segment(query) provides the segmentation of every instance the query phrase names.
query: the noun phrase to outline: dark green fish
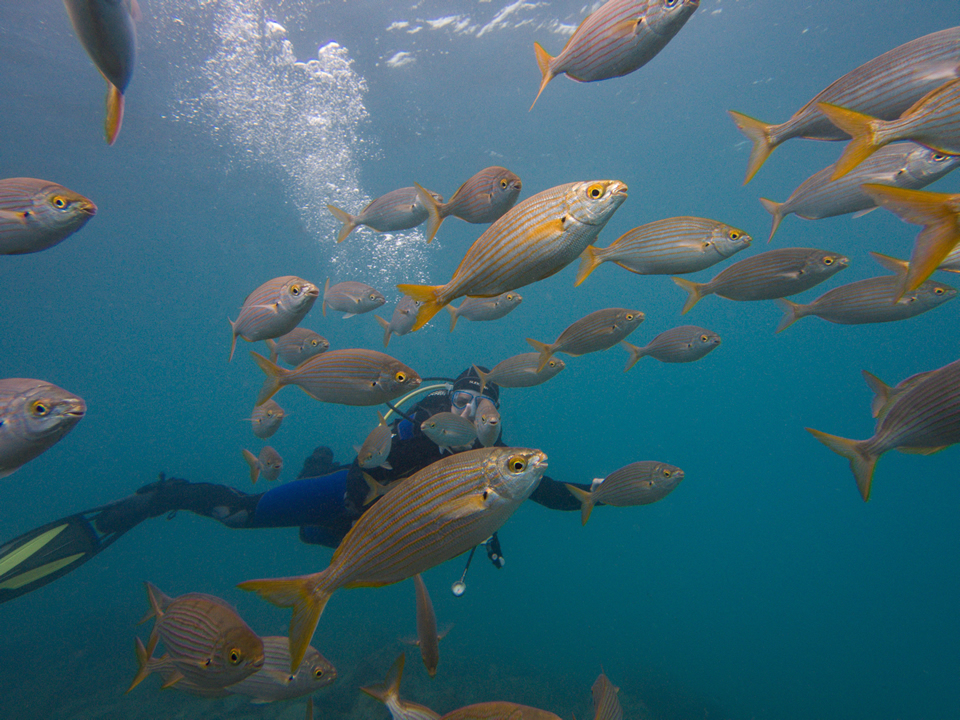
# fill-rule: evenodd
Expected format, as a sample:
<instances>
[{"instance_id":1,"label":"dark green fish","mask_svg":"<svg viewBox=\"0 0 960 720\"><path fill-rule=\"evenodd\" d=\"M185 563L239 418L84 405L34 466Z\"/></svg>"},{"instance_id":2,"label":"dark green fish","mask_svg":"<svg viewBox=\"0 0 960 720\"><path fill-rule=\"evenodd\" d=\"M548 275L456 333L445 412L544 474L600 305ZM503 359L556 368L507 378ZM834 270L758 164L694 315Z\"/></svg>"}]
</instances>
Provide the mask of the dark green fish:
<instances>
[{"instance_id":1,"label":"dark green fish","mask_svg":"<svg viewBox=\"0 0 960 720\"><path fill-rule=\"evenodd\" d=\"M707 283L697 283L674 276L673 281L690 293L681 313L685 314L705 296L713 294L736 301L756 301L780 298L802 292L822 282L849 265L848 258L837 253L809 248L787 248L764 252L733 264L722 271Z\"/></svg>"},{"instance_id":2,"label":"dark green fish","mask_svg":"<svg viewBox=\"0 0 960 720\"><path fill-rule=\"evenodd\" d=\"M635 330L644 319L644 314L640 311L621 308L607 308L589 314L573 323L565 329L554 343L548 344L527 338L527 342L539 352L538 373L543 370L554 353L561 352L574 356L605 350L617 344Z\"/></svg>"}]
</instances>

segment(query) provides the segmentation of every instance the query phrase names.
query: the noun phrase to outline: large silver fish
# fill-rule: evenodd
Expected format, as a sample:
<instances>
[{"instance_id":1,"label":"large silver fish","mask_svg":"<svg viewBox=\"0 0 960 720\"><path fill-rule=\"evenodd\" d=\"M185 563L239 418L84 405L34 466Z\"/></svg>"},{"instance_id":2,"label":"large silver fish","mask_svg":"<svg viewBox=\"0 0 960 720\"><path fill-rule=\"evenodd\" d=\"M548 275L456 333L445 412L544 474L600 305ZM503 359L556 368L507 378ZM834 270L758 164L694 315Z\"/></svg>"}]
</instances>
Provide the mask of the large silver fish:
<instances>
[{"instance_id":1,"label":"large silver fish","mask_svg":"<svg viewBox=\"0 0 960 720\"><path fill-rule=\"evenodd\" d=\"M232 340L230 355L230 362L235 351L237 336L251 342L280 337L292 331L312 307L319 294L319 290L315 285L296 276L281 276L267 281L255 290L244 300L240 313L235 321L231 320Z\"/></svg>"},{"instance_id":2,"label":"large silver fish","mask_svg":"<svg viewBox=\"0 0 960 720\"><path fill-rule=\"evenodd\" d=\"M0 255L9 255L39 252L58 244L82 228L97 211L96 205L89 199L56 183L32 178L9 178L0 180Z\"/></svg>"},{"instance_id":3,"label":"large silver fish","mask_svg":"<svg viewBox=\"0 0 960 720\"><path fill-rule=\"evenodd\" d=\"M527 342L539 352L537 372L543 371L553 354L559 352L575 356L609 349L621 341L636 329L646 316L640 311L621 308L606 308L589 314L573 323L562 332L555 342L549 344L527 338Z\"/></svg>"},{"instance_id":4,"label":"large silver fish","mask_svg":"<svg viewBox=\"0 0 960 720\"><path fill-rule=\"evenodd\" d=\"M290 628L291 667L295 670L299 666L322 613L332 594L341 587L376 587L401 581L446 561L476 546L498 530L537 486L546 468L546 455L539 450L520 448L494 447L467 451L443 458L398 483L356 521L335 552L328 568L320 572L299 577L253 580L240 583L239 588L254 591L277 606L294 608Z\"/></svg>"},{"instance_id":5,"label":"large silver fish","mask_svg":"<svg viewBox=\"0 0 960 720\"><path fill-rule=\"evenodd\" d=\"M57 443L82 419L87 410L83 399L57 386L42 380L19 378L0 379L0 478L6 477Z\"/></svg>"}]
</instances>

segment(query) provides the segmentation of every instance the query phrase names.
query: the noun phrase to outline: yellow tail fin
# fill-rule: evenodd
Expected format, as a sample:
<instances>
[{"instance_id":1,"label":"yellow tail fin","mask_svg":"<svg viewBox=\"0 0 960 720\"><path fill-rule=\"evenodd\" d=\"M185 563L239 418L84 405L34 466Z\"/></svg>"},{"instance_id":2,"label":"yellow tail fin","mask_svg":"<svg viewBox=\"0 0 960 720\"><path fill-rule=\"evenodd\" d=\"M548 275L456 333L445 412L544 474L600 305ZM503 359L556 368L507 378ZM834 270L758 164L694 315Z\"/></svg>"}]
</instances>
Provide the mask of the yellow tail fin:
<instances>
[{"instance_id":1,"label":"yellow tail fin","mask_svg":"<svg viewBox=\"0 0 960 720\"><path fill-rule=\"evenodd\" d=\"M383 327L385 332L384 337L384 347L387 348L392 332L390 325L390 323L383 318L375 314L374 318L375 317L379 324Z\"/></svg>"},{"instance_id":2,"label":"yellow tail fin","mask_svg":"<svg viewBox=\"0 0 960 720\"><path fill-rule=\"evenodd\" d=\"M323 572L299 577L254 580L242 582L237 585L241 589L255 592L268 601L280 607L289 607L293 609L289 632L289 647L291 659L291 672L296 672L304 657L323 611L332 593L318 588L318 578Z\"/></svg>"},{"instance_id":3,"label":"yellow tail fin","mask_svg":"<svg viewBox=\"0 0 960 720\"><path fill-rule=\"evenodd\" d=\"M405 655L401 653L392 665L383 684L365 687L360 687L361 691L385 704L391 701L399 698L399 691L405 660Z\"/></svg>"},{"instance_id":4,"label":"yellow tail fin","mask_svg":"<svg viewBox=\"0 0 960 720\"><path fill-rule=\"evenodd\" d=\"M343 224L338 234L336 242L339 243L343 242L346 238L357 226L354 216L331 204L327 204L327 209Z\"/></svg>"},{"instance_id":5,"label":"yellow tail fin","mask_svg":"<svg viewBox=\"0 0 960 720\"><path fill-rule=\"evenodd\" d=\"M430 320L440 309L449 304L449 300L442 302L437 299L438 294L444 286L434 286L401 284L396 286L401 293L408 295L416 301L421 303L417 316L416 322L412 328L412 332L418 330Z\"/></svg>"},{"instance_id":6,"label":"yellow tail fin","mask_svg":"<svg viewBox=\"0 0 960 720\"><path fill-rule=\"evenodd\" d=\"M251 351L250 354L256 362L260 368L267 376L256 401L255 406L259 406L271 398L282 386L286 384L284 377L290 373L254 351Z\"/></svg>"},{"instance_id":7,"label":"yellow tail fin","mask_svg":"<svg viewBox=\"0 0 960 720\"><path fill-rule=\"evenodd\" d=\"M553 354L555 346L534 340L530 338L526 338L526 341L540 354L538 362L537 373L542 371Z\"/></svg>"},{"instance_id":8,"label":"yellow tail fin","mask_svg":"<svg viewBox=\"0 0 960 720\"><path fill-rule=\"evenodd\" d=\"M772 216L773 223L768 240L768 244L772 239L784 216L782 212L782 207L783 203L780 203L761 197L760 201L763 206Z\"/></svg>"},{"instance_id":9,"label":"yellow tail fin","mask_svg":"<svg viewBox=\"0 0 960 720\"><path fill-rule=\"evenodd\" d=\"M489 378L492 372L484 372L477 366L473 364L473 368L479 378L481 382L479 392L482 395L485 388Z\"/></svg>"},{"instance_id":10,"label":"yellow tail fin","mask_svg":"<svg viewBox=\"0 0 960 720\"><path fill-rule=\"evenodd\" d=\"M458 309L451 305L449 303L446 308L451 316L451 322L450 331L453 332L457 323L459 316L457 310Z\"/></svg>"},{"instance_id":11,"label":"yellow tail fin","mask_svg":"<svg viewBox=\"0 0 960 720\"><path fill-rule=\"evenodd\" d=\"M588 245L581 254L574 286L576 287L586 280L589 276L603 261L599 259L596 253L596 247Z\"/></svg>"},{"instance_id":12,"label":"yellow tail fin","mask_svg":"<svg viewBox=\"0 0 960 720\"><path fill-rule=\"evenodd\" d=\"M620 345L624 347L630 353L630 357L623 371L626 372L632 368L636 363L640 359L646 355L641 348L626 341L621 341Z\"/></svg>"},{"instance_id":13,"label":"yellow tail fin","mask_svg":"<svg viewBox=\"0 0 960 720\"><path fill-rule=\"evenodd\" d=\"M547 53L539 43L535 42L534 46L537 63L542 76L541 83L536 97L529 110L532 110L536 102L546 86L553 78L554 74L550 68L550 62L553 58Z\"/></svg>"},{"instance_id":14,"label":"yellow tail fin","mask_svg":"<svg viewBox=\"0 0 960 720\"><path fill-rule=\"evenodd\" d=\"M124 111L124 97L117 87L110 82L106 100L107 113L106 111L105 130L106 138L108 145L113 145L119 133L122 123Z\"/></svg>"},{"instance_id":15,"label":"yellow tail fin","mask_svg":"<svg viewBox=\"0 0 960 720\"><path fill-rule=\"evenodd\" d=\"M861 370L862 374L869 388L875 395L871 403L871 413L874 418L878 417L890 398L890 387L878 377L866 370Z\"/></svg>"},{"instance_id":16,"label":"yellow tail fin","mask_svg":"<svg viewBox=\"0 0 960 720\"><path fill-rule=\"evenodd\" d=\"M738 128L753 144L749 158L746 174L743 184L747 185L778 144L772 141L770 130L773 126L738 112L728 111Z\"/></svg>"},{"instance_id":17,"label":"yellow tail fin","mask_svg":"<svg viewBox=\"0 0 960 720\"><path fill-rule=\"evenodd\" d=\"M784 315L779 324L775 332L780 333L801 318L807 316L803 312L799 310L802 306L799 304L788 300L784 298L775 299L776 301L784 311Z\"/></svg>"},{"instance_id":18,"label":"yellow tail fin","mask_svg":"<svg viewBox=\"0 0 960 720\"><path fill-rule=\"evenodd\" d=\"M444 219L439 205L435 198L427 190L417 183L414 183L420 201L428 213L427 225L425 233L427 244L431 243Z\"/></svg>"},{"instance_id":19,"label":"yellow tail fin","mask_svg":"<svg viewBox=\"0 0 960 720\"><path fill-rule=\"evenodd\" d=\"M680 277L672 277L674 282L689 293L689 295L685 303L681 314L685 314L703 298L701 289L703 284L693 282Z\"/></svg>"},{"instance_id":20,"label":"yellow tail fin","mask_svg":"<svg viewBox=\"0 0 960 720\"><path fill-rule=\"evenodd\" d=\"M827 103L817 103L819 109L834 125L851 136L851 140L846 147L840 158L835 164L831 180L836 180L845 175L872 154L884 144L877 136L877 128L880 121L873 117L841 107Z\"/></svg>"},{"instance_id":21,"label":"yellow tail fin","mask_svg":"<svg viewBox=\"0 0 960 720\"><path fill-rule=\"evenodd\" d=\"M591 492L586 491L570 484L565 483L566 488L581 502L581 516L582 526L585 526L589 518L595 503Z\"/></svg>"},{"instance_id":22,"label":"yellow tail fin","mask_svg":"<svg viewBox=\"0 0 960 720\"><path fill-rule=\"evenodd\" d=\"M852 440L832 435L810 428L806 428L815 438L835 452L848 459L857 484L864 501L869 500L873 474L878 457L867 452L863 449L866 442Z\"/></svg>"},{"instance_id":23,"label":"yellow tail fin","mask_svg":"<svg viewBox=\"0 0 960 720\"><path fill-rule=\"evenodd\" d=\"M255 484L260 474L260 464L258 458L253 453L246 449L242 449L243 456L250 468L250 475L251 483Z\"/></svg>"}]
</instances>

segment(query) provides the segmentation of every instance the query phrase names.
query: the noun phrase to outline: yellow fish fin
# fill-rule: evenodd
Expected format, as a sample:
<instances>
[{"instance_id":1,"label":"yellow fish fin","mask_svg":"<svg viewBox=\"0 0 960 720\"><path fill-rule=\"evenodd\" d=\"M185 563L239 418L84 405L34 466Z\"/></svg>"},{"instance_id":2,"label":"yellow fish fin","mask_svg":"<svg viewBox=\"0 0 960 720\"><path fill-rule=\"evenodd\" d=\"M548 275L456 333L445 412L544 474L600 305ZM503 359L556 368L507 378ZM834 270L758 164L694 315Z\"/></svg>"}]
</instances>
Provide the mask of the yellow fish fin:
<instances>
[{"instance_id":1,"label":"yellow fish fin","mask_svg":"<svg viewBox=\"0 0 960 720\"><path fill-rule=\"evenodd\" d=\"M383 684L365 687L360 687L361 691L385 704L392 699L399 698L399 689L405 660L405 656L402 652L392 665Z\"/></svg>"},{"instance_id":2,"label":"yellow fish fin","mask_svg":"<svg viewBox=\"0 0 960 720\"><path fill-rule=\"evenodd\" d=\"M873 474L878 457L863 451L863 442L832 435L810 428L806 428L816 439L835 452L848 459L857 484L864 501L869 501Z\"/></svg>"},{"instance_id":3,"label":"yellow fish fin","mask_svg":"<svg viewBox=\"0 0 960 720\"><path fill-rule=\"evenodd\" d=\"M542 371L553 354L555 346L534 340L530 338L526 338L526 341L540 354L538 362L537 373Z\"/></svg>"},{"instance_id":4,"label":"yellow fish fin","mask_svg":"<svg viewBox=\"0 0 960 720\"><path fill-rule=\"evenodd\" d=\"M851 136L852 140L847 145L839 160L835 164L831 180L836 180L845 175L881 147L883 143L877 136L878 120L871 116L841 107L827 103L817 103L818 108L834 125Z\"/></svg>"},{"instance_id":5,"label":"yellow fish fin","mask_svg":"<svg viewBox=\"0 0 960 720\"><path fill-rule=\"evenodd\" d=\"M105 131L107 143L112 146L116 140L122 124L124 108L124 97L118 88L108 81L109 86L106 101L107 110L105 122Z\"/></svg>"},{"instance_id":6,"label":"yellow fish fin","mask_svg":"<svg viewBox=\"0 0 960 720\"><path fill-rule=\"evenodd\" d=\"M492 375L492 371L490 372L484 372L477 366L473 364L473 368L479 378L481 382L479 392L482 395L488 381L488 378Z\"/></svg>"},{"instance_id":7,"label":"yellow fish fin","mask_svg":"<svg viewBox=\"0 0 960 720\"><path fill-rule=\"evenodd\" d=\"M258 458L253 453L246 449L242 449L242 453L245 460L248 464L250 468L250 475L251 483L255 484L260 474L260 464Z\"/></svg>"},{"instance_id":8,"label":"yellow fish fin","mask_svg":"<svg viewBox=\"0 0 960 720\"><path fill-rule=\"evenodd\" d=\"M680 277L672 277L674 282L689 293L689 295L685 303L681 314L685 314L703 298L701 289L703 284L693 282Z\"/></svg>"},{"instance_id":9,"label":"yellow fish fin","mask_svg":"<svg viewBox=\"0 0 960 720\"><path fill-rule=\"evenodd\" d=\"M772 239L784 216L782 210L783 203L776 202L762 197L761 196L760 201L763 206L772 216L772 228L768 240L768 244Z\"/></svg>"},{"instance_id":10,"label":"yellow fish fin","mask_svg":"<svg viewBox=\"0 0 960 720\"><path fill-rule=\"evenodd\" d=\"M875 395L871 403L871 413L874 418L878 417L885 404L889 401L890 387L878 377L866 370L861 370L862 374L869 388Z\"/></svg>"},{"instance_id":11,"label":"yellow fish fin","mask_svg":"<svg viewBox=\"0 0 960 720\"><path fill-rule=\"evenodd\" d=\"M621 341L620 344L622 346L630 353L630 357L624 369L624 372L629 371L636 363L640 359L645 356L641 348L626 341Z\"/></svg>"},{"instance_id":12,"label":"yellow fish fin","mask_svg":"<svg viewBox=\"0 0 960 720\"><path fill-rule=\"evenodd\" d=\"M784 298L780 298L775 301L784 311L784 315L779 324L775 332L778 333L784 330L801 318L807 315L799 309L804 306Z\"/></svg>"},{"instance_id":13,"label":"yellow fish fin","mask_svg":"<svg viewBox=\"0 0 960 720\"><path fill-rule=\"evenodd\" d=\"M598 259L595 246L588 245L581 254L579 258L579 265L574 285L576 287L583 283L589 276L604 260Z\"/></svg>"},{"instance_id":14,"label":"yellow fish fin","mask_svg":"<svg viewBox=\"0 0 960 720\"><path fill-rule=\"evenodd\" d=\"M254 351L250 351L251 355L261 369L267 376L256 401L255 406L259 406L271 398L283 385L287 384L284 378L290 373Z\"/></svg>"},{"instance_id":15,"label":"yellow fish fin","mask_svg":"<svg viewBox=\"0 0 960 720\"><path fill-rule=\"evenodd\" d=\"M529 109L531 112L540 95L549 82L554 78L554 74L550 67L550 63L553 57L548 54L537 41L534 45L536 60L542 76L541 83L537 94Z\"/></svg>"},{"instance_id":16,"label":"yellow fish fin","mask_svg":"<svg viewBox=\"0 0 960 720\"><path fill-rule=\"evenodd\" d=\"M903 277L907 275L909 268L908 262L897 258L869 250L869 254L885 269Z\"/></svg>"},{"instance_id":17,"label":"yellow fish fin","mask_svg":"<svg viewBox=\"0 0 960 720\"><path fill-rule=\"evenodd\" d=\"M161 689L167 689L177 684L180 680L184 679L184 675L178 669L174 669L170 675L166 679L161 686Z\"/></svg>"},{"instance_id":18,"label":"yellow fish fin","mask_svg":"<svg viewBox=\"0 0 960 720\"><path fill-rule=\"evenodd\" d=\"M748 162L746 174L743 184L747 185L772 152L780 144L772 142L770 130L773 126L738 112L728 111L738 128L752 143L752 147Z\"/></svg>"},{"instance_id":19,"label":"yellow fish fin","mask_svg":"<svg viewBox=\"0 0 960 720\"><path fill-rule=\"evenodd\" d=\"M485 501L489 491L487 488L452 500L441 505L436 512L445 519L456 519L482 512L486 507Z\"/></svg>"},{"instance_id":20,"label":"yellow fish fin","mask_svg":"<svg viewBox=\"0 0 960 720\"><path fill-rule=\"evenodd\" d=\"M414 185L421 203L428 214L426 232L426 242L430 245L445 217L441 207L433 196L422 186L415 182Z\"/></svg>"},{"instance_id":21,"label":"yellow fish fin","mask_svg":"<svg viewBox=\"0 0 960 720\"><path fill-rule=\"evenodd\" d=\"M135 640L135 652L138 665L138 670L132 682L125 692L128 693L139 684L153 671L149 666L149 653L138 636Z\"/></svg>"},{"instance_id":22,"label":"yellow fish fin","mask_svg":"<svg viewBox=\"0 0 960 720\"><path fill-rule=\"evenodd\" d=\"M388 490L387 486L379 483L371 476L367 473L363 471L362 475L368 487L368 493L363 502L363 506L367 506L379 497L386 494Z\"/></svg>"},{"instance_id":23,"label":"yellow fish fin","mask_svg":"<svg viewBox=\"0 0 960 720\"><path fill-rule=\"evenodd\" d=\"M401 284L396 286L400 292L409 296L421 304L418 310L417 319L412 328L413 332L420 329L441 309L450 302L448 301L440 302L437 297L444 286L436 286Z\"/></svg>"},{"instance_id":24,"label":"yellow fish fin","mask_svg":"<svg viewBox=\"0 0 960 720\"><path fill-rule=\"evenodd\" d=\"M354 216L339 208L331 204L327 204L326 207L334 216L338 220L343 224L338 234L336 241L338 243L343 242L346 238L357 226Z\"/></svg>"},{"instance_id":25,"label":"yellow fish fin","mask_svg":"<svg viewBox=\"0 0 960 720\"><path fill-rule=\"evenodd\" d=\"M907 454L929 455L937 453L949 446L930 447L897 447L896 450L902 453Z\"/></svg>"},{"instance_id":26,"label":"yellow fish fin","mask_svg":"<svg viewBox=\"0 0 960 720\"><path fill-rule=\"evenodd\" d=\"M289 632L289 648L291 659L291 672L296 672L304 657L323 611L331 595L330 591L318 587L318 579L324 573L317 573L298 577L252 580L237 584L240 589L255 592L268 601L280 607L289 607L293 609Z\"/></svg>"},{"instance_id":27,"label":"yellow fish fin","mask_svg":"<svg viewBox=\"0 0 960 720\"><path fill-rule=\"evenodd\" d=\"M566 488L574 495L581 504L581 517L582 525L586 524L589 518L594 505L594 501L592 493L572 485L565 483Z\"/></svg>"}]
</instances>

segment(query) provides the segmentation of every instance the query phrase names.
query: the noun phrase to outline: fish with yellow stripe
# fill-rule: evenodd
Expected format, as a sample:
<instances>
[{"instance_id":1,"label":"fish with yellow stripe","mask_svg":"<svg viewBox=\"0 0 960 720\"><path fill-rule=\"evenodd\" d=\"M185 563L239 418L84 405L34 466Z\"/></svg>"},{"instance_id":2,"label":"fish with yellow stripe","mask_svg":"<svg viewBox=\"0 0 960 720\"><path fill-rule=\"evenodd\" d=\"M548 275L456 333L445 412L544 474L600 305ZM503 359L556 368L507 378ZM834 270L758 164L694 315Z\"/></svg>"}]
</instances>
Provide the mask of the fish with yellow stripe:
<instances>
[{"instance_id":1,"label":"fish with yellow stripe","mask_svg":"<svg viewBox=\"0 0 960 720\"><path fill-rule=\"evenodd\" d=\"M564 184L539 193L519 203L490 226L470 247L449 282L439 286L401 284L397 286L401 292L422 303L413 330L418 330L446 305L462 296L492 297L546 278L558 272L577 258L596 237L627 197L627 186L618 180L599 180Z\"/></svg>"},{"instance_id":2,"label":"fish with yellow stripe","mask_svg":"<svg viewBox=\"0 0 960 720\"><path fill-rule=\"evenodd\" d=\"M537 449L493 447L459 453L440 460L398 483L358 519L334 553L329 566L323 571L298 577L252 580L238 584L241 589L254 591L277 606L293 608L290 632L291 670L296 670L302 660L324 609L332 594L339 588L377 587L401 581L442 563L476 546L498 530L538 485L547 465L545 454Z\"/></svg>"},{"instance_id":3,"label":"fish with yellow stripe","mask_svg":"<svg viewBox=\"0 0 960 720\"><path fill-rule=\"evenodd\" d=\"M0 178L0 255L9 255L33 253L55 246L80 229L96 214L97 207L91 200L57 183L35 178Z\"/></svg>"}]
</instances>

